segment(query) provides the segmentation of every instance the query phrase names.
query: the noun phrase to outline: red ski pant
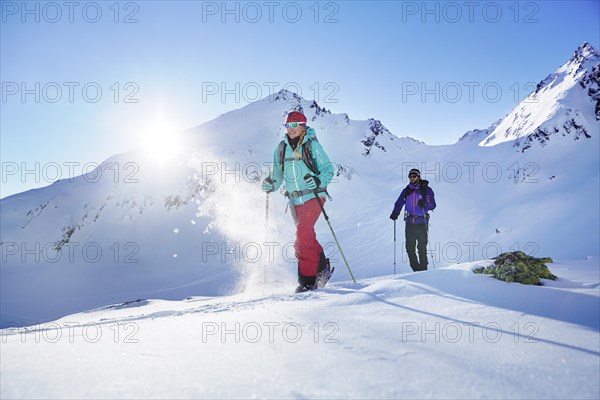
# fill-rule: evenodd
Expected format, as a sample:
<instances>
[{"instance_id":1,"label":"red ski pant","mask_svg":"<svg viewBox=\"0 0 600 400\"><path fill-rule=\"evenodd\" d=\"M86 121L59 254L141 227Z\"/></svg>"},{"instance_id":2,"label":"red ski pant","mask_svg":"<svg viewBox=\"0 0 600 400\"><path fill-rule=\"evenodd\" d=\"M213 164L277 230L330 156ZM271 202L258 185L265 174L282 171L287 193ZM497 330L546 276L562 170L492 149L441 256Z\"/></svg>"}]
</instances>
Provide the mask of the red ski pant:
<instances>
[{"instance_id":1,"label":"red ski pant","mask_svg":"<svg viewBox=\"0 0 600 400\"><path fill-rule=\"evenodd\" d=\"M299 273L308 277L316 276L321 253L323 250L316 238L316 234L314 230L314 226L318 219L321 213L321 208L315 197L300 205L295 207L298 219L295 247L295 253L298 260ZM319 200L324 204L326 199L319 197Z\"/></svg>"}]
</instances>

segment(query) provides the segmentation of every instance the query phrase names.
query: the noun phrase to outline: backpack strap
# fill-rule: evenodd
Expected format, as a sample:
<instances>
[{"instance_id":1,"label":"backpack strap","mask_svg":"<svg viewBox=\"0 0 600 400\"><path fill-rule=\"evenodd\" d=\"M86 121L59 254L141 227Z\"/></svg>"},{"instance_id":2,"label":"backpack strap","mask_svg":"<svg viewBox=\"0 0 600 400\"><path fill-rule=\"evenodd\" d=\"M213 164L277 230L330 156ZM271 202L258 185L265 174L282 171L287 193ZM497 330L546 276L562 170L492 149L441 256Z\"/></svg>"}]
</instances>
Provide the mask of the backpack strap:
<instances>
[{"instance_id":1,"label":"backpack strap","mask_svg":"<svg viewBox=\"0 0 600 400\"><path fill-rule=\"evenodd\" d=\"M422 194L422 199L426 200L427 191L428 185L429 184L428 180L421 180L420 186L421 196Z\"/></svg>"},{"instance_id":2,"label":"backpack strap","mask_svg":"<svg viewBox=\"0 0 600 400\"><path fill-rule=\"evenodd\" d=\"M416 219L421 218L425 221L428 221L429 217L429 212L425 212L423 216L409 214L405 206L404 218L405 222L408 218L413 218L413 224ZM426 193L429 181L425 180L421 180L419 186L419 190L421 194L422 199L426 200ZM404 190L404 204L408 196L418 189L411 188L408 184Z\"/></svg>"},{"instance_id":3,"label":"backpack strap","mask_svg":"<svg viewBox=\"0 0 600 400\"><path fill-rule=\"evenodd\" d=\"M310 139L305 143L303 145L303 160L311 172L316 175L320 175L320 171L318 170L317 165L313 156L312 149L312 141L318 139L314 138L315 139Z\"/></svg>"},{"instance_id":4,"label":"backpack strap","mask_svg":"<svg viewBox=\"0 0 600 400\"><path fill-rule=\"evenodd\" d=\"M280 166L282 174L283 176L284 170L285 153L287 144L285 140L283 140L279 143L278 150L278 151Z\"/></svg>"},{"instance_id":5,"label":"backpack strap","mask_svg":"<svg viewBox=\"0 0 600 400\"><path fill-rule=\"evenodd\" d=\"M318 141L316 137L306 141L302 146L302 159L311 172L316 175L320 174L315 158L313 157L312 146L312 141L314 140ZM279 159L282 175L284 175L284 161L297 161L294 157L290 158L285 158L285 153L287 144L285 140L282 140L279 145L278 149ZM291 199L291 197L299 197L312 192L319 193L324 192L329 200L331 201L332 199L326 188L320 188L315 191L313 190L308 190L300 192L293 192L290 198L290 195L287 191L285 195Z\"/></svg>"},{"instance_id":6,"label":"backpack strap","mask_svg":"<svg viewBox=\"0 0 600 400\"><path fill-rule=\"evenodd\" d=\"M302 159L311 172L316 175L321 174L317 167L317 164L313 156L312 149L312 140L318 140L315 138L306 141L302 146ZM282 140L279 145L278 149L279 159L280 164L282 173L283 175L284 169L284 161L296 161L296 158L285 158L285 153L287 144L285 140Z\"/></svg>"}]
</instances>

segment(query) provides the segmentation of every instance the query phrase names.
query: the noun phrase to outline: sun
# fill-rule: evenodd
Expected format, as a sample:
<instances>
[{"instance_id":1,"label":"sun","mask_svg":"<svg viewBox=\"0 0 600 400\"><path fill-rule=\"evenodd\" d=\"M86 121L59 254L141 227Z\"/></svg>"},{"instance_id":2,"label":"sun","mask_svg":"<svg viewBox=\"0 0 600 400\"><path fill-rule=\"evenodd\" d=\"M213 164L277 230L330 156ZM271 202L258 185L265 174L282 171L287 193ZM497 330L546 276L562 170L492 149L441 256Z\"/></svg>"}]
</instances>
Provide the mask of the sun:
<instances>
[{"instance_id":1,"label":"sun","mask_svg":"<svg viewBox=\"0 0 600 400\"><path fill-rule=\"evenodd\" d=\"M162 119L158 119L153 125L146 129L141 139L142 143L142 147L146 156L158 164L162 164L175 158L182 149L181 138L179 132L171 125Z\"/></svg>"}]
</instances>

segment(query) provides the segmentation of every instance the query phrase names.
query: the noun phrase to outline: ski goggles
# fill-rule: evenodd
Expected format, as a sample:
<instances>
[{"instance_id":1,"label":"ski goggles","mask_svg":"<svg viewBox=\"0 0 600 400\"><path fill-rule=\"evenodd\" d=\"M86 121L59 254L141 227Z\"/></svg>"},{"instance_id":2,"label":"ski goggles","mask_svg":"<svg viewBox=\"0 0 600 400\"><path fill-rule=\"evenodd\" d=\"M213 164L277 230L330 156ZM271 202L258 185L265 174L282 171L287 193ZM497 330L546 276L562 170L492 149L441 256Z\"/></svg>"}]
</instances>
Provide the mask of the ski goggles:
<instances>
[{"instance_id":1,"label":"ski goggles","mask_svg":"<svg viewBox=\"0 0 600 400\"><path fill-rule=\"evenodd\" d=\"M285 123L284 125L286 129L289 128L296 128L300 125L305 125L305 123L303 122L293 122L289 123Z\"/></svg>"}]
</instances>

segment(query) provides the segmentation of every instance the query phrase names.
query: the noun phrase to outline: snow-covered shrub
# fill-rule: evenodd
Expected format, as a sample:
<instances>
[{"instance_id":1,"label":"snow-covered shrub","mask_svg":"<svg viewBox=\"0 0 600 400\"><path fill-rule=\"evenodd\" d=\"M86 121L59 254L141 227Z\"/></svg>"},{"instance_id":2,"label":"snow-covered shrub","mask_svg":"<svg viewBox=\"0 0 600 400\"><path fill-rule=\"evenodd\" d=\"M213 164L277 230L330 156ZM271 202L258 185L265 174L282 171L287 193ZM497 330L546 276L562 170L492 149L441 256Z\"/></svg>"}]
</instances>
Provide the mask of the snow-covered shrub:
<instances>
[{"instance_id":1,"label":"snow-covered shrub","mask_svg":"<svg viewBox=\"0 0 600 400\"><path fill-rule=\"evenodd\" d=\"M554 262L551 258L538 258L527 255L521 251L503 253L494 258L494 263L486 267L478 267L473 270L474 273L481 273L491 275L497 279L509 282L518 282L523 284L536 285L542 285L540 279L547 279L556 280L557 276L553 275L545 264Z\"/></svg>"}]
</instances>

